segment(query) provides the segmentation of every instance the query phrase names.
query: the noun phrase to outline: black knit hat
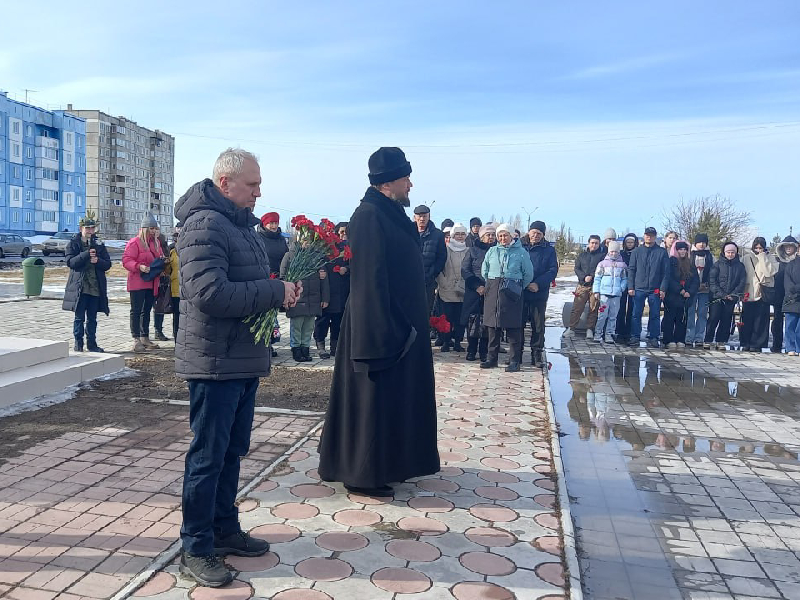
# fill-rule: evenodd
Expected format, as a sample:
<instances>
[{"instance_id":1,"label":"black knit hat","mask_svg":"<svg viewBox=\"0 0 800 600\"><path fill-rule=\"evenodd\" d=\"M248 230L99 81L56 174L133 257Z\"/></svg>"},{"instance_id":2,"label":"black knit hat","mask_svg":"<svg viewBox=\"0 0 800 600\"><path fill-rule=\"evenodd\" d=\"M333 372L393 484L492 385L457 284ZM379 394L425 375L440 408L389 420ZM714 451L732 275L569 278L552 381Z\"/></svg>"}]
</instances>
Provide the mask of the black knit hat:
<instances>
[{"instance_id":1,"label":"black knit hat","mask_svg":"<svg viewBox=\"0 0 800 600\"><path fill-rule=\"evenodd\" d=\"M532 221L528 229L529 231L534 229L539 231L543 234L547 233L546 232L546 226L544 222L540 220Z\"/></svg>"},{"instance_id":2,"label":"black knit hat","mask_svg":"<svg viewBox=\"0 0 800 600\"><path fill-rule=\"evenodd\" d=\"M372 185L377 185L397 180L407 176L412 172L411 166L402 150L396 147L381 147L374 153L370 157L368 161L369 173L369 180Z\"/></svg>"},{"instance_id":3,"label":"black knit hat","mask_svg":"<svg viewBox=\"0 0 800 600\"><path fill-rule=\"evenodd\" d=\"M478 217L475 217L471 218L469 223L470 227L471 228L475 226L481 227L483 224L480 218Z\"/></svg>"},{"instance_id":4,"label":"black knit hat","mask_svg":"<svg viewBox=\"0 0 800 600\"><path fill-rule=\"evenodd\" d=\"M440 229L443 230L447 227L453 227L454 223L455 222L451 219L447 218L442 221Z\"/></svg>"},{"instance_id":5,"label":"black knit hat","mask_svg":"<svg viewBox=\"0 0 800 600\"><path fill-rule=\"evenodd\" d=\"M697 233L699 234L696 234L694 239L694 243L703 243L707 245L709 244L709 239L707 234L701 233Z\"/></svg>"}]
</instances>

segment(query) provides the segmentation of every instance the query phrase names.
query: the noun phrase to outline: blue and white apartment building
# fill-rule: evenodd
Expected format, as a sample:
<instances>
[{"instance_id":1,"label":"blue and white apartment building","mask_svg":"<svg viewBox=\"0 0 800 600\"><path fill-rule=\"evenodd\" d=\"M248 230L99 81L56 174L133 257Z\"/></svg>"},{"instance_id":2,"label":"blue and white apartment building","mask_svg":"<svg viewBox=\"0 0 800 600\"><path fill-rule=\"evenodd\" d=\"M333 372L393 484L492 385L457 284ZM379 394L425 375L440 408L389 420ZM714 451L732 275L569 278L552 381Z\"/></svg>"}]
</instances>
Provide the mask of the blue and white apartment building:
<instances>
[{"instance_id":1,"label":"blue and white apartment building","mask_svg":"<svg viewBox=\"0 0 800 600\"><path fill-rule=\"evenodd\" d=\"M77 231L79 222L86 210L86 128L84 119L62 111L50 111L8 98L6 93L0 91L0 232L11 232L25 236L49 234L64 230Z\"/></svg>"}]
</instances>

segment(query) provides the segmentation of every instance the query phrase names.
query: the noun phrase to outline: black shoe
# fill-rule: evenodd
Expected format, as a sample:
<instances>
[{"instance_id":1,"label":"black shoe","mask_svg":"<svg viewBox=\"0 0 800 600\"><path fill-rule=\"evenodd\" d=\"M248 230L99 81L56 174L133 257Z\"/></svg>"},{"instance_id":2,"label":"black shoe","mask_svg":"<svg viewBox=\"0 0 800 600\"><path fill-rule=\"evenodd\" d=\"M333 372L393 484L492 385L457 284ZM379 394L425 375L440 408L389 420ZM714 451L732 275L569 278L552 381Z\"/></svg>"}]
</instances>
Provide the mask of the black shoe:
<instances>
[{"instance_id":1,"label":"black shoe","mask_svg":"<svg viewBox=\"0 0 800 600\"><path fill-rule=\"evenodd\" d=\"M309 362L313 360L310 355L310 348L305 346L300 347L302 359L303 362Z\"/></svg>"},{"instance_id":2,"label":"black shoe","mask_svg":"<svg viewBox=\"0 0 800 600\"><path fill-rule=\"evenodd\" d=\"M436 347L440 347L444 345L444 341L441 337L437 337L434 344Z\"/></svg>"},{"instance_id":3,"label":"black shoe","mask_svg":"<svg viewBox=\"0 0 800 600\"><path fill-rule=\"evenodd\" d=\"M194 555L184 551L181 555L179 570L181 574L192 579L201 585L211 587L220 587L228 584L233 580L233 576L227 569L217 555L213 553L205 555Z\"/></svg>"},{"instance_id":4,"label":"black shoe","mask_svg":"<svg viewBox=\"0 0 800 600\"><path fill-rule=\"evenodd\" d=\"M520 371L520 363L515 361L513 361L509 363L509 364L505 369L506 372L516 372Z\"/></svg>"},{"instance_id":5,"label":"black shoe","mask_svg":"<svg viewBox=\"0 0 800 600\"><path fill-rule=\"evenodd\" d=\"M293 347L295 348L291 348L291 351L293 359L297 362L304 362L304 358L302 352L302 348L300 347Z\"/></svg>"},{"instance_id":6,"label":"black shoe","mask_svg":"<svg viewBox=\"0 0 800 600\"><path fill-rule=\"evenodd\" d=\"M497 359L496 359L489 361L490 360L485 360L480 364L480 368L487 369L491 368L495 368L499 365Z\"/></svg>"},{"instance_id":7,"label":"black shoe","mask_svg":"<svg viewBox=\"0 0 800 600\"><path fill-rule=\"evenodd\" d=\"M487 355L485 354L483 354L479 356L479 359L481 363L488 361L487 360Z\"/></svg>"},{"instance_id":8,"label":"black shoe","mask_svg":"<svg viewBox=\"0 0 800 600\"><path fill-rule=\"evenodd\" d=\"M456 352L463 352L466 350L465 349L460 342L455 342L453 345L453 350Z\"/></svg>"},{"instance_id":9,"label":"black shoe","mask_svg":"<svg viewBox=\"0 0 800 600\"><path fill-rule=\"evenodd\" d=\"M239 531L222 538L215 538L214 545L214 551L219 555L231 555L245 557L255 557L265 555L271 547L267 541L255 538L242 531Z\"/></svg>"},{"instance_id":10,"label":"black shoe","mask_svg":"<svg viewBox=\"0 0 800 600\"><path fill-rule=\"evenodd\" d=\"M740 351L744 352L748 352L751 350L750 347L746 346L741 346L740 349Z\"/></svg>"},{"instance_id":11,"label":"black shoe","mask_svg":"<svg viewBox=\"0 0 800 600\"><path fill-rule=\"evenodd\" d=\"M450 347L449 343L445 343L441 346L440 351L441 352L450 352Z\"/></svg>"},{"instance_id":12,"label":"black shoe","mask_svg":"<svg viewBox=\"0 0 800 600\"><path fill-rule=\"evenodd\" d=\"M654 339L648 339L647 342L647 347L650 348L659 348L659 341Z\"/></svg>"},{"instance_id":13,"label":"black shoe","mask_svg":"<svg viewBox=\"0 0 800 600\"><path fill-rule=\"evenodd\" d=\"M168 341L169 339L160 331L156 331L154 338L155 340L160 341Z\"/></svg>"},{"instance_id":14,"label":"black shoe","mask_svg":"<svg viewBox=\"0 0 800 600\"><path fill-rule=\"evenodd\" d=\"M326 350L324 339L323 341L317 341L316 346L318 353L319 357L324 360L324 359L328 359L332 356Z\"/></svg>"},{"instance_id":15,"label":"black shoe","mask_svg":"<svg viewBox=\"0 0 800 600\"><path fill-rule=\"evenodd\" d=\"M104 353L104 349L96 344L96 342L92 342L92 343L87 342L87 348L88 352L99 353Z\"/></svg>"},{"instance_id":16,"label":"black shoe","mask_svg":"<svg viewBox=\"0 0 800 600\"><path fill-rule=\"evenodd\" d=\"M84 350L84 343L82 337L81 339L75 338L74 343L74 351L77 352L83 352Z\"/></svg>"},{"instance_id":17,"label":"black shoe","mask_svg":"<svg viewBox=\"0 0 800 600\"><path fill-rule=\"evenodd\" d=\"M543 355L541 350L534 350L532 353L532 365L539 367L543 366Z\"/></svg>"},{"instance_id":18,"label":"black shoe","mask_svg":"<svg viewBox=\"0 0 800 600\"><path fill-rule=\"evenodd\" d=\"M338 339L331 339L330 346L330 350L329 352L331 357L335 357L338 343Z\"/></svg>"},{"instance_id":19,"label":"black shoe","mask_svg":"<svg viewBox=\"0 0 800 600\"><path fill-rule=\"evenodd\" d=\"M769 349L771 353L778 353L778 354L782 353L782 348L777 347L773 347Z\"/></svg>"},{"instance_id":20,"label":"black shoe","mask_svg":"<svg viewBox=\"0 0 800 600\"><path fill-rule=\"evenodd\" d=\"M344 486L349 492L365 496L382 497L390 497L394 495L394 491L392 487L387 485L371 488L360 487L344 484Z\"/></svg>"},{"instance_id":21,"label":"black shoe","mask_svg":"<svg viewBox=\"0 0 800 600\"><path fill-rule=\"evenodd\" d=\"M507 352L507 350L502 347L500 347L499 350L499 354L506 354Z\"/></svg>"},{"instance_id":22,"label":"black shoe","mask_svg":"<svg viewBox=\"0 0 800 600\"><path fill-rule=\"evenodd\" d=\"M278 356L278 354L274 347L271 347L271 357L274 358Z\"/></svg>"},{"instance_id":23,"label":"black shoe","mask_svg":"<svg viewBox=\"0 0 800 600\"><path fill-rule=\"evenodd\" d=\"M475 361L476 359L476 353L472 352L468 352L465 357L466 360L469 361Z\"/></svg>"}]
</instances>

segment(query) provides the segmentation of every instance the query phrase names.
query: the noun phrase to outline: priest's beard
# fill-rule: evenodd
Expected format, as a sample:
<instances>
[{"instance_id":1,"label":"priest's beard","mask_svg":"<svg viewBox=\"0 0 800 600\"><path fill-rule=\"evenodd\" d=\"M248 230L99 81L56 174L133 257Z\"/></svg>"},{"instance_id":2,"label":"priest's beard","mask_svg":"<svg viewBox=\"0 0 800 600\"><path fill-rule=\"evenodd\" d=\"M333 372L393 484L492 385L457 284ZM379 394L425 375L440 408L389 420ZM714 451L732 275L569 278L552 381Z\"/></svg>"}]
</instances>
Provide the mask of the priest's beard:
<instances>
[{"instance_id":1,"label":"priest's beard","mask_svg":"<svg viewBox=\"0 0 800 600\"><path fill-rule=\"evenodd\" d=\"M390 197L391 199L399 204L404 207L410 207L410 200L407 194L402 195L396 194L392 194Z\"/></svg>"}]
</instances>

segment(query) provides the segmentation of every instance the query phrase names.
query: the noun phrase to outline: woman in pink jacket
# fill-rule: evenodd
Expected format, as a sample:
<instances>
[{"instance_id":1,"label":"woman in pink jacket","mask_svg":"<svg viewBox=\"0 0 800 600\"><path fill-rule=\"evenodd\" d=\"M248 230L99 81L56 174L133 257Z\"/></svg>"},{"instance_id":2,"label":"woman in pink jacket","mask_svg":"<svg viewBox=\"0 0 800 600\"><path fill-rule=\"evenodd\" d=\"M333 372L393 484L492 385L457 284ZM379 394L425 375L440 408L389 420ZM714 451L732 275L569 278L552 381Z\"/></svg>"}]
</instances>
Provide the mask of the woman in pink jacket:
<instances>
[{"instance_id":1,"label":"woman in pink jacket","mask_svg":"<svg viewBox=\"0 0 800 600\"><path fill-rule=\"evenodd\" d=\"M149 340L150 315L155 297L158 290L159 276L147 282L142 278L142 274L150 272L150 266L156 258L164 258L158 239L159 228L157 222L151 213L147 213L143 220L139 234L127 242L122 260L123 267L128 271L127 282L127 289L130 294L130 322L131 332L134 339L134 352L143 352L159 347Z\"/></svg>"}]
</instances>

